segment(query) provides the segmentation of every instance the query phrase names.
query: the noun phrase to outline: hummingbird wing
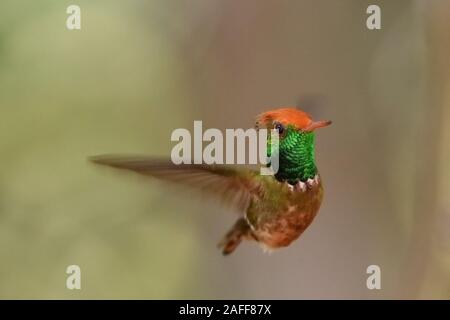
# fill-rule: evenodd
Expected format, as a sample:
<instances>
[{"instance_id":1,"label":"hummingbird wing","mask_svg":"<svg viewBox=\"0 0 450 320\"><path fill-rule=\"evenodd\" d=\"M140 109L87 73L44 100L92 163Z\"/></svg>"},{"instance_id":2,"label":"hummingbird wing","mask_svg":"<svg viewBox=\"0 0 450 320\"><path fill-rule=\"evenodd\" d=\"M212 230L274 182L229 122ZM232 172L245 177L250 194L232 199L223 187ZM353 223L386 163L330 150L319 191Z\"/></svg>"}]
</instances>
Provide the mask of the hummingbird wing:
<instances>
[{"instance_id":1,"label":"hummingbird wing","mask_svg":"<svg viewBox=\"0 0 450 320\"><path fill-rule=\"evenodd\" d=\"M231 205L241 212L245 212L249 204L250 198L252 194L259 192L261 186L257 179L253 179L259 174L255 171L247 170L238 170L222 165L190 164L185 164L175 165L169 160L145 156L109 155L102 155L89 158L92 162L117 168L129 170L165 181L173 182L215 195L226 205Z\"/></svg>"}]
</instances>

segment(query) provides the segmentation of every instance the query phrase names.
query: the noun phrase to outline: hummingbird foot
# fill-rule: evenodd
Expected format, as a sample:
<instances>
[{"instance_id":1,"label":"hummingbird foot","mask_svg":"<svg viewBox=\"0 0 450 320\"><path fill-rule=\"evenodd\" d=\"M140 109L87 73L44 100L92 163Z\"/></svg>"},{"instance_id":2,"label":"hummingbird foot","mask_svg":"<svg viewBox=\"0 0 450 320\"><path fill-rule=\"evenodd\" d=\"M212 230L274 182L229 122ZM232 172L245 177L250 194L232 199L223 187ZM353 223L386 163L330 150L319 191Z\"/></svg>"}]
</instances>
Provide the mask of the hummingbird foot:
<instances>
[{"instance_id":1,"label":"hummingbird foot","mask_svg":"<svg viewBox=\"0 0 450 320\"><path fill-rule=\"evenodd\" d=\"M218 247L223 249L222 250L223 255L227 255L232 253L237 247L243 239L249 239L251 236L251 229L247 221L243 218L239 218L236 222L231 229L218 244Z\"/></svg>"}]
</instances>

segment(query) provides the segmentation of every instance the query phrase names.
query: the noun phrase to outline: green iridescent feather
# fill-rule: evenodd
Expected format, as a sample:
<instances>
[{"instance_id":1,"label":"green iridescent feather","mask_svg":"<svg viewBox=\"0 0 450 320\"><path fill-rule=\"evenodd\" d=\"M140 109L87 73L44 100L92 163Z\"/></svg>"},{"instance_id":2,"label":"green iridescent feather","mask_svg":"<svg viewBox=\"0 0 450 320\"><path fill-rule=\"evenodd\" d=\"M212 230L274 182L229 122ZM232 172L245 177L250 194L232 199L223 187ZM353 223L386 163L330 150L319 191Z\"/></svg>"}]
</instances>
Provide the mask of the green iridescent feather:
<instances>
[{"instance_id":1,"label":"green iridescent feather","mask_svg":"<svg viewBox=\"0 0 450 320\"><path fill-rule=\"evenodd\" d=\"M292 126L288 126L282 136L280 137L278 154L279 156L279 169L275 176L278 181L286 181L291 184L296 184L299 180L304 182L311 178L312 179L317 173L317 169L315 164L314 149L314 132L304 132L297 130ZM268 142L268 156L270 157L273 152L277 152L276 148L269 137Z\"/></svg>"}]
</instances>

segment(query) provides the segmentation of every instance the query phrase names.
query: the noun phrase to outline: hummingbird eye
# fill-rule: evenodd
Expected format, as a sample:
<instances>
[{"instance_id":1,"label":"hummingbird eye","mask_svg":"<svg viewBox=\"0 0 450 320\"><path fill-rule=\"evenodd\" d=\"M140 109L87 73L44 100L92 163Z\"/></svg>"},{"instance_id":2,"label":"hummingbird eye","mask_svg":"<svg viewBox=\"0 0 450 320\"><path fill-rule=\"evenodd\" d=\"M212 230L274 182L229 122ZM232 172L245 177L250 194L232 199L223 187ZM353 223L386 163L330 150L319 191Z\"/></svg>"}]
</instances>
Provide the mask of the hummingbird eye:
<instances>
[{"instance_id":1,"label":"hummingbird eye","mask_svg":"<svg viewBox=\"0 0 450 320\"><path fill-rule=\"evenodd\" d=\"M283 125L280 123L276 123L274 127L275 131L276 129L281 136L283 134L285 129Z\"/></svg>"}]
</instances>

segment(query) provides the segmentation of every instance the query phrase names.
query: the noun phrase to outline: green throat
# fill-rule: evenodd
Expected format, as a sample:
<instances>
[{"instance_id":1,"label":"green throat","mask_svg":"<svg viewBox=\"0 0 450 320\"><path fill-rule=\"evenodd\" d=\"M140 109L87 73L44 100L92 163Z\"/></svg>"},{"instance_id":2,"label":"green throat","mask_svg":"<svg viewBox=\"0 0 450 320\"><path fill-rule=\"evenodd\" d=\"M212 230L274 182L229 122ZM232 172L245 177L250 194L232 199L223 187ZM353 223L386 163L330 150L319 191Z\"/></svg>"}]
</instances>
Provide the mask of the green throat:
<instances>
[{"instance_id":1,"label":"green throat","mask_svg":"<svg viewBox=\"0 0 450 320\"><path fill-rule=\"evenodd\" d=\"M275 176L278 181L286 181L291 184L295 184L299 181L306 181L309 179L313 179L317 173L317 169L315 164L314 147L314 132L302 132L297 130L291 126L288 126L279 141L279 169Z\"/></svg>"}]
</instances>

